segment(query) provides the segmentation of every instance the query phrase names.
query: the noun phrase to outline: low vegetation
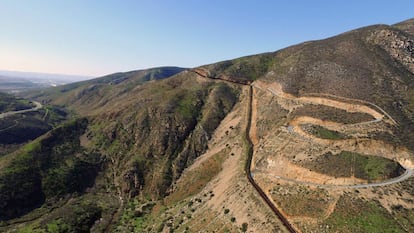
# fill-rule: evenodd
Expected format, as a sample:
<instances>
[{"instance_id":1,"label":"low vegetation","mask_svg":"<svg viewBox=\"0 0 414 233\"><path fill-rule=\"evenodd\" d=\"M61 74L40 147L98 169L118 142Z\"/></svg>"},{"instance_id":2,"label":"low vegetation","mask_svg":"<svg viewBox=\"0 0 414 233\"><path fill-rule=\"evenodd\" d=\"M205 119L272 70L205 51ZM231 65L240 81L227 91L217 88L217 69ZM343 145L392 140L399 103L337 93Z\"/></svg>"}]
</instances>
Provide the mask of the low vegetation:
<instances>
[{"instance_id":1,"label":"low vegetation","mask_svg":"<svg viewBox=\"0 0 414 233\"><path fill-rule=\"evenodd\" d=\"M304 162L303 166L317 172L336 177L349 177L354 176L357 178L368 180L370 182L388 179L401 175L404 170L401 165L394 161L381 157L376 156L362 155L354 152L342 151L341 153L337 154L328 153L320 156L316 160Z\"/></svg>"},{"instance_id":2,"label":"low vegetation","mask_svg":"<svg viewBox=\"0 0 414 233\"><path fill-rule=\"evenodd\" d=\"M225 83L219 82L212 82L200 83L194 82L191 76L178 76L154 83L136 91L137 98L127 99L132 104L126 104L99 115L93 117L87 133L97 151L101 151L114 167L114 173L122 179L122 191L126 196L133 197L142 192L144 196L148 195L155 199L165 196L171 185L179 178L185 167L189 166L194 160L206 150L208 141L214 131L221 121L232 109L238 98L238 90ZM122 120L118 120L117 114L122 114ZM136 111L137 107L143 111Z\"/></svg>"},{"instance_id":3,"label":"low vegetation","mask_svg":"<svg viewBox=\"0 0 414 233\"><path fill-rule=\"evenodd\" d=\"M348 112L344 110L332 107L321 105L314 105L310 104L296 109L292 112L292 117L299 116L308 116L326 121L330 121L345 124L352 124L369 121L374 120L374 119L371 115L364 113L354 113Z\"/></svg>"},{"instance_id":4,"label":"low vegetation","mask_svg":"<svg viewBox=\"0 0 414 233\"><path fill-rule=\"evenodd\" d=\"M98 207L96 203L92 202L82 202L78 201L75 203L73 203L65 209L65 214L60 216L61 217L40 224L36 224L28 226L19 230L18 233L59 233L63 232L74 233L89 233L92 226L101 216L102 209Z\"/></svg>"},{"instance_id":5,"label":"low vegetation","mask_svg":"<svg viewBox=\"0 0 414 233\"><path fill-rule=\"evenodd\" d=\"M266 53L259 56L249 56L240 58L230 61L226 61L211 65L206 66L210 73L210 77L217 77L220 75L224 75L228 76L232 80L239 82L246 82L253 81L261 77L268 72L275 62L274 53Z\"/></svg>"},{"instance_id":6,"label":"low vegetation","mask_svg":"<svg viewBox=\"0 0 414 233\"><path fill-rule=\"evenodd\" d=\"M349 138L348 136L344 134L337 131L330 130L324 127L317 125L307 125L303 127L317 138L333 140L340 140Z\"/></svg>"},{"instance_id":7,"label":"low vegetation","mask_svg":"<svg viewBox=\"0 0 414 233\"><path fill-rule=\"evenodd\" d=\"M33 108L34 106L30 101L8 94L0 92L0 113L11 111L15 111Z\"/></svg>"},{"instance_id":8,"label":"low vegetation","mask_svg":"<svg viewBox=\"0 0 414 233\"><path fill-rule=\"evenodd\" d=\"M297 216L315 218L322 218L325 214L325 212L328 208L331 203L332 205L332 200L327 191L323 189L317 188L310 188L305 186L299 185L286 185L282 186L277 186L272 189L270 193L272 198L283 211L290 216Z\"/></svg>"},{"instance_id":9,"label":"low vegetation","mask_svg":"<svg viewBox=\"0 0 414 233\"><path fill-rule=\"evenodd\" d=\"M174 191L168 196L164 200L165 205L170 205L200 192L204 188L206 184L210 181L223 169L222 164L228 155L228 150L226 149L212 156L204 161L199 165L198 169L187 172L183 178L180 181Z\"/></svg>"},{"instance_id":10,"label":"low vegetation","mask_svg":"<svg viewBox=\"0 0 414 233\"><path fill-rule=\"evenodd\" d=\"M5 118L1 119L0 124L0 146L6 149L1 151L0 152L0 156L12 152L16 148L12 145L21 145L40 136L44 134L53 128L61 124L72 117L67 111L59 107L55 106L47 106L37 111L29 112L21 114L12 115Z\"/></svg>"},{"instance_id":11,"label":"low vegetation","mask_svg":"<svg viewBox=\"0 0 414 233\"><path fill-rule=\"evenodd\" d=\"M3 119L0 123L0 138L1 144L18 144L23 143L36 138L50 130L52 127L46 122L41 119L42 115L39 113L26 113L24 114L14 115Z\"/></svg>"},{"instance_id":12,"label":"low vegetation","mask_svg":"<svg viewBox=\"0 0 414 233\"><path fill-rule=\"evenodd\" d=\"M414 232L414 209L412 208L406 208L401 205L394 205L390 208L392 209L392 214L399 223L409 232Z\"/></svg>"},{"instance_id":13,"label":"low vegetation","mask_svg":"<svg viewBox=\"0 0 414 233\"><path fill-rule=\"evenodd\" d=\"M321 224L322 228L328 229L325 232L342 232L346 233L357 232L378 232L391 233L406 232L394 218L376 201L367 201L346 195L340 198L337 203L334 212Z\"/></svg>"},{"instance_id":14,"label":"low vegetation","mask_svg":"<svg viewBox=\"0 0 414 233\"><path fill-rule=\"evenodd\" d=\"M36 111L35 111L12 115L0 119L0 156L5 155L12 152L24 143L39 137L69 118L69 114L63 109L53 106L47 106ZM4 93L0 93L0 112L16 111L20 110L33 108L34 104L27 100Z\"/></svg>"},{"instance_id":15,"label":"low vegetation","mask_svg":"<svg viewBox=\"0 0 414 233\"><path fill-rule=\"evenodd\" d=\"M0 124L0 137L5 140L18 137L6 130L32 135L32 125L41 125L39 120L50 122L41 132L51 131L28 144L22 149L0 157L0 231L20 228L20 232L182 232L215 231L247 232L255 227L234 216L233 209L225 205L218 215L210 209L198 209L215 195L211 192L200 193L222 168L222 160L227 155L225 151L211 157L177 183L183 172L195 159L206 151L209 140L219 124L239 100L240 89L237 83L248 84L257 79L270 83L276 81L281 84L286 92L303 97L311 93L324 93L373 102L385 110L399 123L395 126L388 125L387 121L381 122L403 146L413 151L414 128L412 67L403 60L411 61L411 54L405 48L390 50L389 46L399 46L401 40L391 41L407 35L402 32L391 34L398 36L374 37L381 31L394 32L399 30L384 24L354 31L324 40L300 44L277 52L245 57L202 67L208 77L203 79L193 72L182 72L182 68L168 67L114 74L102 78L81 82L25 95L46 103L67 107L83 117L61 127L57 126L65 117L57 108L45 107L23 125L21 118L10 118ZM401 232L400 221L411 231L412 219L411 210L397 205L391 208L397 220L376 202L368 201L347 195L340 198L334 212L324 221L321 214L332 202L324 190L297 186L286 188L282 187L272 190L272 194L288 214L318 218L321 229L330 232ZM336 177L357 177L371 182L398 176L403 170L399 164L383 158L344 151L336 155L328 153L312 161L301 162L309 169ZM286 123L287 118L304 115L342 123L356 123L373 119L369 115L311 105L298 108L289 114L281 105L257 112L261 119L258 123L259 138L271 144L265 134ZM315 136L328 139L345 139L347 135L317 126L310 128ZM413 193L411 183L407 182L403 196ZM18 109L28 102L22 102L3 109ZM226 82L207 78L220 78L230 81ZM33 139L39 135L33 135L21 141ZM255 218L253 209L251 219Z\"/></svg>"},{"instance_id":16,"label":"low vegetation","mask_svg":"<svg viewBox=\"0 0 414 233\"><path fill-rule=\"evenodd\" d=\"M162 67L150 69L125 72L121 72L90 80L80 82L72 83L54 88L49 88L40 92L36 91L32 91L22 94L25 98L36 99L48 104L68 107L75 110L78 113L90 115L92 110L103 106L112 100L117 99L124 94L133 91L133 89L149 81L161 80L169 77L181 72L186 69L178 67Z\"/></svg>"},{"instance_id":17,"label":"low vegetation","mask_svg":"<svg viewBox=\"0 0 414 233\"><path fill-rule=\"evenodd\" d=\"M0 163L3 167L0 173L0 198L2 201L0 204L0 220L6 220L20 216L35 208L41 206L46 200L62 197L67 194L76 193L81 193L84 189L93 185L98 169L97 165L89 162L90 158L94 156L93 154L86 154L80 146L79 137L84 131L87 125L87 119L79 119L71 122L61 127L57 128L41 138L28 144L22 149L18 151L13 155L0 159Z\"/></svg>"}]
</instances>

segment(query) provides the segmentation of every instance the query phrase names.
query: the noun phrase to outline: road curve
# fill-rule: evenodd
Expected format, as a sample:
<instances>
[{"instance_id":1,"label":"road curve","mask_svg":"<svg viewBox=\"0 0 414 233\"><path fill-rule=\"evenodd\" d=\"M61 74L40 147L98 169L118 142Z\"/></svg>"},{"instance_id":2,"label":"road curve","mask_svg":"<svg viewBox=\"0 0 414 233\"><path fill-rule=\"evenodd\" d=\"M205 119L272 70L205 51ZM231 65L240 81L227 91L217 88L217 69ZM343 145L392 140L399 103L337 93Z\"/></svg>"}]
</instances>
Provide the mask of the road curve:
<instances>
[{"instance_id":1,"label":"road curve","mask_svg":"<svg viewBox=\"0 0 414 233\"><path fill-rule=\"evenodd\" d=\"M413 176L414 174L414 170L409 168L405 168L405 172L401 175L397 177L380 182L376 183L358 184L354 185L344 185L324 184L309 182L307 182L289 178L278 176L275 177L275 178L286 181L298 184L313 186L315 186L323 188L345 188L354 189L363 188L378 187L385 186L401 182Z\"/></svg>"},{"instance_id":2,"label":"road curve","mask_svg":"<svg viewBox=\"0 0 414 233\"><path fill-rule=\"evenodd\" d=\"M247 155L245 167L245 172L249 183L253 186L264 201L279 219L287 229L289 232L294 233L298 232L277 207L273 203L258 184L255 181L251 172L251 165L253 154L253 143L249 133L251 126L252 116L253 86L259 89L264 90L261 87L249 82L237 82L237 80L231 80L218 77L210 77L204 70L194 69L192 70L188 70L204 78L223 81L245 86L249 86L249 95L247 119L247 125L245 131L245 139L247 147ZM276 177L276 178L308 185L313 185L321 187L353 188L365 188L383 186L400 182L414 176L414 169L408 168L404 168L406 169L404 173L398 177L377 183L360 184L352 185L336 185L322 184L298 181L298 180L281 177ZM372 103L360 100L352 100L360 103L362 108L367 111L361 111L369 114L374 117L374 120L360 123L358 124L368 124L382 121L385 115L394 125L398 125L397 123L388 113L378 106ZM278 96L281 94L270 88L266 89L274 95ZM288 131L292 133L295 131L294 126L288 125ZM321 94L321 96L325 96L325 98L334 97L338 99L342 98L325 94ZM365 105L369 105L375 107L379 112L372 109ZM339 101L326 99L331 102L341 102ZM308 98L313 98L312 94L310 94Z\"/></svg>"},{"instance_id":3,"label":"road curve","mask_svg":"<svg viewBox=\"0 0 414 233\"><path fill-rule=\"evenodd\" d=\"M245 131L245 137L247 148L247 156L245 166L245 171L247 178L249 182L254 188L260 196L282 223L287 229L291 233L296 233L298 232L277 207L273 203L265 193L255 181L251 172L251 165L253 154L253 144L249 134L251 126L252 114L253 87L250 82L238 82L234 80L224 79L220 77L215 77L213 78L208 76L207 73L202 70L198 69L191 69L188 71L195 73L201 77L209 79L218 80L244 86L249 86L248 106L247 115L247 123Z\"/></svg>"},{"instance_id":4,"label":"road curve","mask_svg":"<svg viewBox=\"0 0 414 233\"><path fill-rule=\"evenodd\" d=\"M266 88L272 95L287 99L297 100L305 102L311 102L314 104L320 104L342 109L353 112L363 112L372 116L375 120L351 124L348 125L355 125L377 123L375 122L383 121L385 116L390 120L392 125L398 125L396 121L384 110L375 104L373 103L357 99L353 99L327 94L315 94L317 93L308 94L302 97L296 97L283 92L281 86L275 85L277 88ZM400 182L406 180L414 175L414 171L412 167L407 167L400 163L406 171L401 175L381 182L364 184L346 185L325 184L308 182L284 177L277 176L276 178L300 184L322 187L337 188L364 188L384 186ZM318 141L331 141L327 139L314 138L300 129L299 125L305 123L315 124L323 126L332 125L342 125L341 123L325 121L310 117L304 116L302 117L298 117L289 122L287 129L288 133L296 134L302 137ZM352 108L350 107L345 108L333 103L340 103L340 100L357 102ZM256 83L253 85L261 90L265 90ZM318 98L324 101L317 101L308 98ZM366 105L374 106L378 111L374 110ZM335 141L341 141L340 139Z\"/></svg>"},{"instance_id":5,"label":"road curve","mask_svg":"<svg viewBox=\"0 0 414 233\"><path fill-rule=\"evenodd\" d=\"M27 109L15 111L11 111L3 113L0 114L0 119L2 119L9 116L17 114L28 113L26 112L36 111L43 107L42 104L36 101L32 101L35 105L36 106L30 109Z\"/></svg>"}]
</instances>

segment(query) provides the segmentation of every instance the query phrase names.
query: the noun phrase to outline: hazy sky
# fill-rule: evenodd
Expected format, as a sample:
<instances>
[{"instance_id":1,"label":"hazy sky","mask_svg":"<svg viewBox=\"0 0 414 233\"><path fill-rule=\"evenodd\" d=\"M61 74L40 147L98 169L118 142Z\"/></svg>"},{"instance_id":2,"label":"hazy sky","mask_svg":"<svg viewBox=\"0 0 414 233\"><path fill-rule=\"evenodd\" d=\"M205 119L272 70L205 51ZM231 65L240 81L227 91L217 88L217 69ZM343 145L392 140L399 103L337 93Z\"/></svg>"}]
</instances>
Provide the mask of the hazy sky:
<instances>
[{"instance_id":1,"label":"hazy sky","mask_svg":"<svg viewBox=\"0 0 414 233\"><path fill-rule=\"evenodd\" d=\"M174 0L55 0L0 0L0 70L13 70L98 76L115 72L169 65L192 67L247 55L278 50L284 47L308 40L321 39L363 26L380 23L393 24L414 17L412 1L354 0L304 0L300 1L288 0L284 1L270 0Z\"/></svg>"}]
</instances>

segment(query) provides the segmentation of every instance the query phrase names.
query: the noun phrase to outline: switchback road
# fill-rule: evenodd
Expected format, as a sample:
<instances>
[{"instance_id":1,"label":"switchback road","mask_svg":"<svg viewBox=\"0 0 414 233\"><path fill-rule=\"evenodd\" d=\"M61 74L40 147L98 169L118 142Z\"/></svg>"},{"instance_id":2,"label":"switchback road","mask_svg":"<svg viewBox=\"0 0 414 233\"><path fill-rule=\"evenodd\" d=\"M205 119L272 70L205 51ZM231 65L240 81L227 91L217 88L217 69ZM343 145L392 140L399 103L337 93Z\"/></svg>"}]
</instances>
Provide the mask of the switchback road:
<instances>
[{"instance_id":1,"label":"switchback road","mask_svg":"<svg viewBox=\"0 0 414 233\"><path fill-rule=\"evenodd\" d=\"M32 101L35 105L36 106L30 109L27 109L15 111L11 111L3 113L0 114L0 119L2 119L9 116L17 114L28 113L26 112L36 111L43 107L42 104L36 101Z\"/></svg>"}]
</instances>

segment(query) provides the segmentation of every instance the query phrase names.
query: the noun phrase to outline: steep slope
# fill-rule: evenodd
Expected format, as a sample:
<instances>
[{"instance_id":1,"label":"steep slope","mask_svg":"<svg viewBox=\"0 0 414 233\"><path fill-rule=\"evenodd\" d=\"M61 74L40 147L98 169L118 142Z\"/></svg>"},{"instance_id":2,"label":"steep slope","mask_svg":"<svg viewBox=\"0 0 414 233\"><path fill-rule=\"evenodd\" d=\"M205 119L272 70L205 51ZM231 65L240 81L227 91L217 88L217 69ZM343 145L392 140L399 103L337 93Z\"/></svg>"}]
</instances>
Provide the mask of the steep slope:
<instances>
[{"instance_id":1,"label":"steep slope","mask_svg":"<svg viewBox=\"0 0 414 233\"><path fill-rule=\"evenodd\" d=\"M205 150L209 139L217 126L226 114L231 110L237 99L238 89L222 83L209 82L197 79L192 73L182 73L172 78L140 87L135 90L119 102L115 109L110 109L91 120L91 129L88 133L88 137L110 160L117 178L122 185L122 193L126 193L130 196L135 196L141 189L153 198L163 196L172 182L178 178L182 170Z\"/></svg>"},{"instance_id":2,"label":"steep slope","mask_svg":"<svg viewBox=\"0 0 414 233\"><path fill-rule=\"evenodd\" d=\"M34 94L42 102L62 105L74 110L83 118L76 121L83 126L70 143L78 148L60 157L57 167L65 172L58 173L63 182L43 181L54 167L43 170L36 166L20 169L36 158L37 150L22 155L18 153L5 156L0 166L4 170L3 177L20 177L29 169L36 171L29 183L37 194L11 195L21 190L8 184L6 179L1 179L0 189L6 198L2 205L5 210L19 202L15 212L3 214L3 231L16 227L34 232L71 229L81 226L96 232L196 232L200 231L231 232L247 231L260 232L287 231L247 180L244 168L252 143L251 177L281 215L293 225L294 231L311 232L409 232L414 231L412 171L414 160L414 63L411 43L414 39L412 33L413 21L409 20L393 26L377 25L354 30L328 39L303 43L276 52L250 56L203 66L177 73L167 79L143 83L140 78L148 76L148 71L117 75ZM64 192L68 199L54 206L52 201L61 196L53 187L64 184L72 168L73 160L82 159L84 155L94 155L97 173L90 177L88 185L74 183L73 188ZM89 216L75 222L73 213L84 213ZM403 179L393 182L392 178L407 174ZM28 201L33 196L40 197L33 202ZM368 185L377 182L382 184L376 187ZM96 201L97 196L105 201ZM46 202L53 206L48 209Z\"/></svg>"},{"instance_id":3,"label":"steep slope","mask_svg":"<svg viewBox=\"0 0 414 233\"><path fill-rule=\"evenodd\" d=\"M100 113L93 115L88 111L87 127L71 141L56 140L61 141L65 157L59 157L58 163L74 163L66 161L66 155L69 160L83 158L82 154L99 156L95 160L100 162L92 166L103 169L98 177L100 185L95 192L103 193L108 192L110 196L119 198L118 207L122 207L124 202L139 195L146 198L156 200L166 195L171 184L178 179L184 168L203 152L207 149L207 142L220 122L232 109L238 98L239 88L225 83L211 81L200 78L189 72L185 72L168 79L136 86L127 94L117 96L116 106L108 108L97 107L95 111ZM36 190L36 194L29 193L25 196L16 196L12 193L23 191L16 187L14 189L7 185L8 175L22 176L13 166L28 166L19 158L33 159L41 153L36 150L28 153L7 155L1 164L6 169L5 178L1 180L0 188L7 198L3 198L4 210L11 208L15 209L15 213L1 215L2 219L19 216L42 204L52 203L56 195L47 196L48 190L59 193L62 187L66 187L65 181L69 179L66 174L73 174L69 168L63 168L63 175L59 166L57 173L63 179L45 183L42 173L49 173L49 170L40 170L37 180L43 185L42 189L30 187L30 189ZM84 192L84 187L74 183L78 189L71 189L64 193L71 196ZM112 216L104 211L102 215L110 226ZM36 160L28 169L39 170ZM76 150L65 150L65 146L80 148ZM44 153L53 155L57 149L53 149ZM27 199L38 200L34 203L23 201ZM75 101L69 107L76 106L79 102ZM58 217L46 217L57 221ZM61 132L59 137L65 137L65 133ZM37 199L33 196L45 197L42 199ZM42 217L36 220L45 221Z\"/></svg>"},{"instance_id":4,"label":"steep slope","mask_svg":"<svg viewBox=\"0 0 414 233\"><path fill-rule=\"evenodd\" d=\"M412 98L411 94L414 82L412 53L410 43L413 39L412 35L393 26L377 25L356 30L325 40L304 43L276 52L236 59L193 69L194 72L205 78L219 79L253 85L255 90L254 101L255 105L251 136L256 145L252 164L254 177L262 188L294 225L297 231L335 232L370 231L411 231L406 225L414 222L413 217L405 214L414 206L407 200L412 198L412 189L405 188L413 182L410 174L397 184L364 190L360 188L355 192L349 193L346 188L328 186L321 188L306 184L306 180L301 180L302 172L308 172L314 181L322 178L322 182L334 180L340 173L329 175L312 172L300 166L308 166L313 159L317 160L318 166L325 166L323 172L333 172L337 167L329 168L330 161L322 159L332 148L341 160L351 158L350 163L335 161L334 165L347 166L351 173L351 182L373 182L367 179L388 179L401 174L399 162L411 170L414 157L412 144L413 138ZM347 145L336 142L329 142L327 146L316 143L325 141L303 135L296 135L304 121L298 121L298 125L285 127L298 116L323 116L327 122L322 125L335 126L329 122L335 120L338 126L346 122L355 122L354 128L315 128L326 137L352 137L354 142ZM364 111L358 113L358 108L377 111L381 116L381 121L358 125L359 119L376 120L363 115ZM355 203L351 208L362 209L360 220L351 219L344 208L352 199ZM184 225L172 225L180 230L186 226L195 231L199 230L198 223L191 220L184 220ZM272 87L276 83L286 95L279 97ZM198 207L206 211L211 209L207 202ZM341 221L352 221L352 227L340 224ZM367 153L363 155L342 150L346 149ZM344 136L334 130L346 130ZM412 21L408 21L403 24L407 29ZM291 96L293 100L283 100L287 96ZM372 139L379 142L370 144ZM378 222L388 222L386 226ZM226 221L220 225L225 228ZM201 193L210 191L206 188ZM228 195L229 200L235 195ZM287 177L280 176L287 173ZM358 180L354 176L363 178Z\"/></svg>"},{"instance_id":5,"label":"steep slope","mask_svg":"<svg viewBox=\"0 0 414 233\"><path fill-rule=\"evenodd\" d=\"M69 114L60 108L58 108L51 106L43 107L40 103L31 101L0 92L0 156L10 153L25 143L36 138L50 130L55 126L71 116Z\"/></svg>"},{"instance_id":6,"label":"steep slope","mask_svg":"<svg viewBox=\"0 0 414 233\"><path fill-rule=\"evenodd\" d=\"M249 80L249 82L259 79L268 82L277 82L282 86L283 90L290 94L300 96L305 94L322 93L372 102L378 105L391 115L402 127L392 129L405 146L411 147L414 136L411 132L414 114L413 97L414 82L413 78L414 68L414 60L412 46L413 36L398 29L398 27L409 28L413 20L409 20L396 27L384 25L377 25L351 31L328 39L303 43L276 52L241 58L201 67L201 72L207 77L215 77L242 81Z\"/></svg>"},{"instance_id":7,"label":"steep slope","mask_svg":"<svg viewBox=\"0 0 414 233\"><path fill-rule=\"evenodd\" d=\"M80 184L91 182L87 173L95 173L90 167L83 165L84 156L74 155L83 153L79 147L79 137L85 129L87 122L86 120L80 120L55 129L48 134L37 140L26 145L25 147L11 155L3 157L1 161L0 185L0 194L2 202L0 219L9 219L20 215L42 204L45 198L50 198L63 195L71 192L83 190L88 184Z\"/></svg>"},{"instance_id":8,"label":"steep slope","mask_svg":"<svg viewBox=\"0 0 414 233\"><path fill-rule=\"evenodd\" d=\"M295 52L290 52L288 58L284 58L284 64L278 67L273 76L268 77L272 80L277 80L287 92L297 95L308 93L323 93L373 102L381 107L393 117L403 127L392 129L406 147L412 147L413 135L411 130L413 126L413 113L412 102L414 62L409 43L413 38L393 27L383 26L374 26L350 32L334 38L313 43ZM296 65L289 65L290 60L296 61Z\"/></svg>"},{"instance_id":9,"label":"steep slope","mask_svg":"<svg viewBox=\"0 0 414 233\"><path fill-rule=\"evenodd\" d=\"M414 85L413 58L410 42L414 40L413 36L392 26L378 25L355 30L326 40L304 43L275 53L275 62L266 75L253 83L256 90L257 107L256 130L251 135L257 137L253 162L253 172L258 183L298 231L311 232L412 232L413 217L405 214L414 208L410 200L413 196L412 189L408 188L412 183L413 155L413 114L411 93Z\"/></svg>"},{"instance_id":10,"label":"steep slope","mask_svg":"<svg viewBox=\"0 0 414 233\"><path fill-rule=\"evenodd\" d=\"M32 106L29 101L22 99L17 98L9 94L3 93L0 92L0 113L4 113L4 112L20 110L27 109L31 108Z\"/></svg>"}]
</instances>

